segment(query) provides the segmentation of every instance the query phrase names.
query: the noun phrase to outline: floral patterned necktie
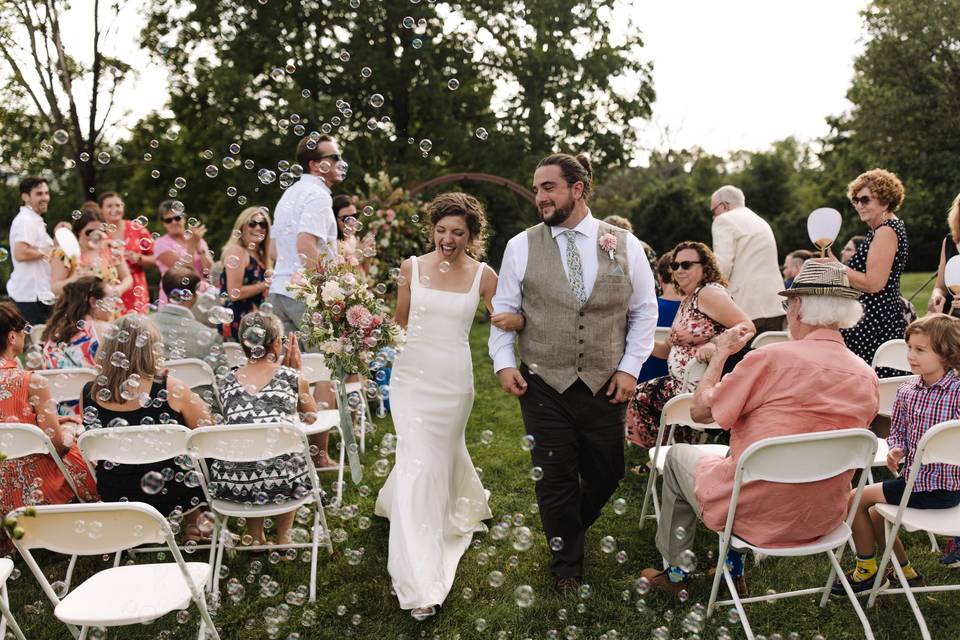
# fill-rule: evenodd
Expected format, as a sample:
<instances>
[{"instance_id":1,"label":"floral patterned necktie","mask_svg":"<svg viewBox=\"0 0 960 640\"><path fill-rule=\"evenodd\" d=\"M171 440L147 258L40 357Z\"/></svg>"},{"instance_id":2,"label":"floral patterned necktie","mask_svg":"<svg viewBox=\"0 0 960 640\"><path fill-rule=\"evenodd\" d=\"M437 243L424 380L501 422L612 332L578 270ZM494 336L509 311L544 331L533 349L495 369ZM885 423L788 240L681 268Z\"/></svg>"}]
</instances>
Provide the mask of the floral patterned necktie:
<instances>
[{"instance_id":1,"label":"floral patterned necktie","mask_svg":"<svg viewBox=\"0 0 960 640\"><path fill-rule=\"evenodd\" d=\"M567 239L566 248L566 258L569 282L571 291L582 307L587 299L583 278L583 270L581 257L576 245L576 231L572 230L568 230L563 232Z\"/></svg>"}]
</instances>

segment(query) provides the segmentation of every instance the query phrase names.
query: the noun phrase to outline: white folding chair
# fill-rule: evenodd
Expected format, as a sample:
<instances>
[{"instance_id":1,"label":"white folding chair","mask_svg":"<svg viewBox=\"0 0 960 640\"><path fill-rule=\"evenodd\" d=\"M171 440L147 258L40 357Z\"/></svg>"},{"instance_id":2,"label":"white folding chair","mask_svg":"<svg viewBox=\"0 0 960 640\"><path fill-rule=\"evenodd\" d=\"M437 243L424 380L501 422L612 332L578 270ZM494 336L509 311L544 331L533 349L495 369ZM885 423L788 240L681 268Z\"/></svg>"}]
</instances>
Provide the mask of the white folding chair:
<instances>
[{"instance_id":1,"label":"white folding chair","mask_svg":"<svg viewBox=\"0 0 960 640\"><path fill-rule=\"evenodd\" d=\"M225 342L223 345L224 354L228 367L233 368L246 365L248 360L244 352L242 347L239 343L231 342Z\"/></svg>"},{"instance_id":2,"label":"white folding chair","mask_svg":"<svg viewBox=\"0 0 960 640\"><path fill-rule=\"evenodd\" d=\"M78 491L75 480L67 469L49 437L38 427L34 425L15 423L0 423L0 449L8 459L18 458L34 454L49 455L65 479L78 501L83 502L83 499Z\"/></svg>"},{"instance_id":3,"label":"white folding chair","mask_svg":"<svg viewBox=\"0 0 960 640\"><path fill-rule=\"evenodd\" d=\"M41 344L42 340L42 336L45 329L45 324L37 324L31 326L30 336L30 340L31 344Z\"/></svg>"},{"instance_id":4,"label":"white folding chair","mask_svg":"<svg viewBox=\"0 0 960 640\"><path fill-rule=\"evenodd\" d=\"M873 640L872 629L839 563L844 547L852 535L851 525L866 481L866 474L861 474L847 519L831 531L811 543L785 547L759 547L739 538L734 532L738 498L742 485L755 481L796 484L815 482L834 477L849 470L869 468L875 454L878 439L868 429L856 428L770 438L756 442L744 451L737 463L732 495L724 529L719 535L718 561L706 615L711 615L715 607L733 604L738 612L747 639L755 638L742 604L818 593L822 594L820 606L825 606L830 594L834 576L838 575L863 627L866 638ZM730 547L738 551L751 550L770 556L795 557L825 554L831 562L831 569L825 587L806 589L741 599L725 562ZM725 579L732 600L717 601L717 597L721 576Z\"/></svg>"},{"instance_id":5,"label":"white folding chair","mask_svg":"<svg viewBox=\"0 0 960 640\"><path fill-rule=\"evenodd\" d=\"M149 623L172 611L186 609L192 600L199 609L201 620L198 638L204 638L205 633L218 640L219 636L207 609L202 588L211 571L210 564L184 561L167 521L154 507L141 502L38 506L33 516L26 516L24 508L16 510L10 515L17 518L24 535L12 541L54 608L54 615L67 626L74 637L84 640L90 627L110 627ZM120 552L145 543L164 543L176 562L116 566L99 571L60 599L31 553L33 549L42 548L55 553L96 556Z\"/></svg>"},{"instance_id":6,"label":"white folding chair","mask_svg":"<svg viewBox=\"0 0 960 640\"><path fill-rule=\"evenodd\" d=\"M929 533L950 536L960 536L960 506L947 509L919 509L907 507L918 474L923 465L935 463L960 465L960 419L940 423L930 428L920 439L904 492L899 505L877 504L874 508L884 519L886 545L878 569L878 576L884 576L888 561L892 565L902 587L879 590L882 580L876 580L868 601L868 606L873 606L878 594L882 595L903 593L910 604L924 640L929 640L931 636L914 594L919 593L960 590L960 584L931 586L910 587L898 562L891 562L891 555L894 542L901 527L909 532L923 530Z\"/></svg>"},{"instance_id":7,"label":"white folding chair","mask_svg":"<svg viewBox=\"0 0 960 640\"><path fill-rule=\"evenodd\" d=\"M35 370L31 373L43 377L47 382L51 396L56 402L79 401L85 384L96 380L97 374L95 370L87 368L69 368L63 369Z\"/></svg>"},{"instance_id":8,"label":"white folding chair","mask_svg":"<svg viewBox=\"0 0 960 640\"><path fill-rule=\"evenodd\" d=\"M911 371L907 358L907 354L908 348L905 340L901 339L896 339L885 342L879 346L875 354L871 365L875 369L882 367L891 368L907 372Z\"/></svg>"},{"instance_id":9,"label":"white folding chair","mask_svg":"<svg viewBox=\"0 0 960 640\"><path fill-rule=\"evenodd\" d=\"M659 327L655 327L654 336L654 340L657 341L662 342L666 341L668 337L672 327Z\"/></svg>"},{"instance_id":10,"label":"white folding chair","mask_svg":"<svg viewBox=\"0 0 960 640\"><path fill-rule=\"evenodd\" d=\"M0 618L0 638L6 638L6 629L8 625L17 640L26 640L24 635L9 608L9 603L6 582L14 568L14 562L8 558L0 558L0 612L2 612L2 618Z\"/></svg>"},{"instance_id":11,"label":"white folding chair","mask_svg":"<svg viewBox=\"0 0 960 640\"><path fill-rule=\"evenodd\" d=\"M187 456L187 439L191 430L180 424L159 424L90 429L83 433L78 440L78 446L92 476L96 475L94 462L103 460L118 464L145 464L158 462L181 456ZM213 560L213 545L199 545L191 546L191 551L209 549L211 567ZM156 549L138 549L138 552L156 551Z\"/></svg>"},{"instance_id":12,"label":"white folding chair","mask_svg":"<svg viewBox=\"0 0 960 640\"><path fill-rule=\"evenodd\" d=\"M219 570L223 563L223 555L228 535L227 522L229 517L271 517L297 510L301 506L313 504L315 509L311 543L280 543L273 545L252 545L237 548L249 550L296 548L311 547L310 602L316 601L317 554L322 532L329 554L334 552L322 505L319 481L310 453L306 434L303 429L290 423L264 423L206 427L192 430L188 438L187 447L196 467L202 470L202 487L215 518L213 541L216 551L212 576L212 589L216 594L219 583ZM307 466L311 487L309 493L299 498L293 498L283 503L258 505L214 499L209 490L210 476L204 459L216 459L234 462L254 462L292 453L300 454Z\"/></svg>"},{"instance_id":13,"label":"white folding chair","mask_svg":"<svg viewBox=\"0 0 960 640\"><path fill-rule=\"evenodd\" d=\"M888 418L892 416L892 410L897 391L902 384L915 380L916 376L900 376L880 379L880 398L878 415L883 416ZM884 438L878 438L878 446L875 458L872 467L886 467L886 459L889 449ZM867 471L867 483L873 483L872 469Z\"/></svg>"},{"instance_id":14,"label":"white folding chair","mask_svg":"<svg viewBox=\"0 0 960 640\"><path fill-rule=\"evenodd\" d=\"M689 411L692 407L693 393L677 394L665 404L661 414L655 447L648 449L649 461L649 476L640 518L640 527L643 528L646 519L651 518L659 522L660 514L660 505L656 487L656 479L663 471L667 454L674 443L674 433L677 426L686 426L699 431L710 429L720 429L716 423L705 424L694 422ZM696 446L711 455L726 456L729 449L726 445L701 444ZM662 435L668 425L670 429L667 439L667 444L663 444ZM652 497L654 513L647 516L647 507Z\"/></svg>"},{"instance_id":15,"label":"white folding chair","mask_svg":"<svg viewBox=\"0 0 960 640\"><path fill-rule=\"evenodd\" d=\"M332 381L331 374L325 362L322 354L311 353L301 355L301 373L312 387L319 382L331 381L335 384L342 384L338 381ZM372 423L372 416L369 409L369 403L364 396L363 385L360 381L344 384L345 396L355 393L360 395L362 406L359 418L360 436L359 449L361 453L365 453L365 435L367 422ZM346 442L342 439L346 428L352 429L353 425L340 425L339 431L341 436L341 442Z\"/></svg>"},{"instance_id":16,"label":"white folding chair","mask_svg":"<svg viewBox=\"0 0 960 640\"><path fill-rule=\"evenodd\" d=\"M759 334L752 340L750 347L752 349L757 349L767 345L791 340L787 331L767 331Z\"/></svg>"},{"instance_id":17,"label":"white folding chair","mask_svg":"<svg viewBox=\"0 0 960 640\"><path fill-rule=\"evenodd\" d=\"M165 361L161 364L168 369L170 375L179 379L185 383L189 388L194 389L201 386L210 386L216 389L215 375L210 365L202 360L195 358L182 359Z\"/></svg>"}]
</instances>

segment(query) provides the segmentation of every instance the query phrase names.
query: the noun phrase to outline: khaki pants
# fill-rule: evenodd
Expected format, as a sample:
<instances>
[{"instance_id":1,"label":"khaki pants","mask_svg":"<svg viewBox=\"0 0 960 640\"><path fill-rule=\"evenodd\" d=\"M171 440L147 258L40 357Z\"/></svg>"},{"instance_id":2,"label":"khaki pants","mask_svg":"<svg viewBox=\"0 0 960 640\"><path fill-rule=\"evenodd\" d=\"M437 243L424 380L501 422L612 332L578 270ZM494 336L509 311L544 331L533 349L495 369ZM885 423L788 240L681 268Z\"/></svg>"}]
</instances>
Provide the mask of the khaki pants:
<instances>
[{"instance_id":1,"label":"khaki pants","mask_svg":"<svg viewBox=\"0 0 960 640\"><path fill-rule=\"evenodd\" d=\"M692 549L700 510L694 490L695 473L698 462L706 453L692 445L684 444L676 444L671 447L666 457L663 475L663 491L660 518L656 535L656 545L661 554L671 566L678 566L682 563L680 556L683 551Z\"/></svg>"}]
</instances>

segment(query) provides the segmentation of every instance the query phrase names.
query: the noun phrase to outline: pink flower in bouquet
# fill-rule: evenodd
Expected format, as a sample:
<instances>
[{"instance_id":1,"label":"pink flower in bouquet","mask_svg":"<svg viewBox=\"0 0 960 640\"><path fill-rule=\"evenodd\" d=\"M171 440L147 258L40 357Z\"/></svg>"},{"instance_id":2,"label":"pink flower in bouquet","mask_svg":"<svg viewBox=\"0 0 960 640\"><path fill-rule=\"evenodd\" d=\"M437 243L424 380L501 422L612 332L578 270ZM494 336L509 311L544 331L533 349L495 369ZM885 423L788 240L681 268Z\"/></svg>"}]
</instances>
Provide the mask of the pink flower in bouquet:
<instances>
[{"instance_id":1,"label":"pink flower in bouquet","mask_svg":"<svg viewBox=\"0 0 960 640\"><path fill-rule=\"evenodd\" d=\"M604 233L599 239L599 245L601 250L607 252L611 260L614 260L614 254L618 245L618 241L616 236L610 233Z\"/></svg>"},{"instance_id":2,"label":"pink flower in bouquet","mask_svg":"<svg viewBox=\"0 0 960 640\"><path fill-rule=\"evenodd\" d=\"M354 305L349 308L346 313L346 317L348 324L354 327L360 327L369 324L370 320L372 314L366 308L361 305Z\"/></svg>"},{"instance_id":3,"label":"pink flower in bouquet","mask_svg":"<svg viewBox=\"0 0 960 640\"><path fill-rule=\"evenodd\" d=\"M388 209L386 212L385 217L387 221L388 222L392 222L396 217L396 212L392 209Z\"/></svg>"}]
</instances>

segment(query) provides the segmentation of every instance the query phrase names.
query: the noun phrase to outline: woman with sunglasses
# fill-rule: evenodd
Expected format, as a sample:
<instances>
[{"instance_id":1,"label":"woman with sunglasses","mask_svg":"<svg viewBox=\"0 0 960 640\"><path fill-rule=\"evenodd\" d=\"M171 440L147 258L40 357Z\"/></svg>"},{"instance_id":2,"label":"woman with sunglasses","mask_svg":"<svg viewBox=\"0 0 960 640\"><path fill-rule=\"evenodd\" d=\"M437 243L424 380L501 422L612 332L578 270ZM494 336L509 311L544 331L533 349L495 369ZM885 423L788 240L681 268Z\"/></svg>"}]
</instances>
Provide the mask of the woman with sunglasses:
<instances>
[{"instance_id":1,"label":"woman with sunglasses","mask_svg":"<svg viewBox=\"0 0 960 640\"><path fill-rule=\"evenodd\" d=\"M146 225L146 217L141 217L133 221L124 220L125 206L122 198L117 192L104 192L99 197L97 202L107 225L107 232L113 244L122 250L124 261L131 276L131 286L122 293L123 313L146 313L150 298L145 269L154 267L156 263L152 235Z\"/></svg>"},{"instance_id":2,"label":"woman with sunglasses","mask_svg":"<svg viewBox=\"0 0 960 640\"><path fill-rule=\"evenodd\" d=\"M671 276L675 289L683 296L666 341L655 343L652 356L667 359L667 375L638 384L627 410L627 441L646 449L655 446L661 412L666 402L678 394L693 391L699 382L695 362L708 363L715 351L714 338L727 329L742 323L753 329L753 325L747 314L736 305L727 291L727 282L721 272L715 256L708 246L699 242L681 242L672 250ZM676 442L692 442L696 432L687 428L678 427L674 434ZM637 473L643 473L647 467L640 465L633 470Z\"/></svg>"},{"instance_id":3,"label":"woman with sunglasses","mask_svg":"<svg viewBox=\"0 0 960 640\"><path fill-rule=\"evenodd\" d=\"M850 285L862 293L860 299L864 312L861 320L854 328L840 330L846 345L870 365L878 347L888 340L902 339L907 323L903 311L900 292L900 278L905 268L908 254L908 242L904 222L895 215L904 200L904 186L895 174L882 169L873 169L862 174L848 185L847 194L861 220L868 228L865 241L861 243L845 266ZM894 369L880 368L877 373L882 378L901 374ZM831 251L829 259L821 260L836 260Z\"/></svg>"},{"instance_id":4,"label":"woman with sunglasses","mask_svg":"<svg viewBox=\"0 0 960 640\"><path fill-rule=\"evenodd\" d=\"M158 206L158 214L166 233L154 242L154 251L161 277L168 270L176 265L192 268L205 279L213 266L213 260L207 244L204 239L206 228L202 223L187 228L184 206L182 202L174 200L165 200ZM165 293L160 289L160 305L166 304L167 300Z\"/></svg>"},{"instance_id":5,"label":"woman with sunglasses","mask_svg":"<svg viewBox=\"0 0 960 640\"><path fill-rule=\"evenodd\" d=\"M220 276L220 288L229 295L225 306L233 311L233 322L222 324L222 335L225 340L240 342L239 329L240 320L246 314L257 310L262 303L270 285L267 275L271 262L268 250L270 243L270 220L266 206L252 206L243 210L238 217L230 236L222 250L223 269Z\"/></svg>"},{"instance_id":6,"label":"woman with sunglasses","mask_svg":"<svg viewBox=\"0 0 960 640\"><path fill-rule=\"evenodd\" d=\"M97 208L87 207L71 222L71 230L79 241L80 251L79 256L69 256L58 245L51 254L51 289L58 296L62 295L65 285L85 276L94 276L106 282L106 296L119 298L132 287L133 280L124 257L123 247L111 240L104 218Z\"/></svg>"},{"instance_id":7,"label":"woman with sunglasses","mask_svg":"<svg viewBox=\"0 0 960 640\"><path fill-rule=\"evenodd\" d=\"M338 252L351 264L356 267L366 276L369 266L367 258L368 254L373 248L373 234L367 234L362 241L358 238L357 233L361 225L358 218L357 207L349 196L343 195L338 195L333 198L332 205L337 224L337 244Z\"/></svg>"}]
</instances>

